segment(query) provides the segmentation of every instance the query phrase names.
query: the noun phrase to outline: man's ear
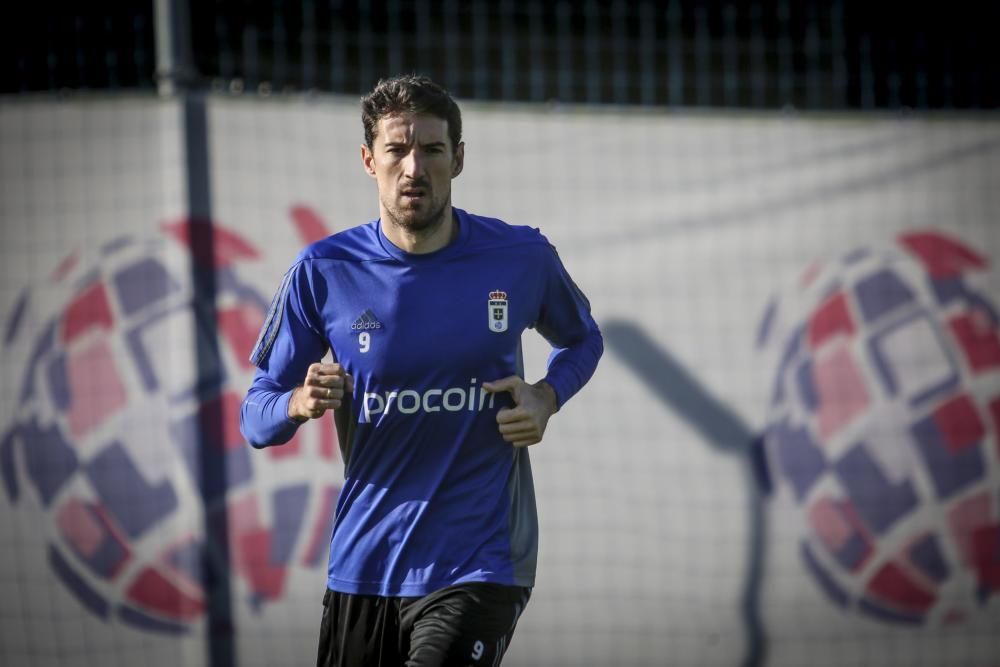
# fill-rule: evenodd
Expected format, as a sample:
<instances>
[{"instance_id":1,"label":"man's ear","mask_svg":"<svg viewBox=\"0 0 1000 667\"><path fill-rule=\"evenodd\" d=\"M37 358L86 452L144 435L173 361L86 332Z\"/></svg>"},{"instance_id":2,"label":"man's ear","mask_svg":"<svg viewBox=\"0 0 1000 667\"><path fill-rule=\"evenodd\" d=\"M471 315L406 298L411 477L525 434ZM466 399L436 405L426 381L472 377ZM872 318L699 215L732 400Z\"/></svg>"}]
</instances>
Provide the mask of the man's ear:
<instances>
[{"instance_id":1,"label":"man's ear","mask_svg":"<svg viewBox=\"0 0 1000 667\"><path fill-rule=\"evenodd\" d=\"M457 147L454 153L452 167L452 178L457 177L462 172L464 165L464 142L460 142Z\"/></svg>"},{"instance_id":2,"label":"man's ear","mask_svg":"<svg viewBox=\"0 0 1000 667\"><path fill-rule=\"evenodd\" d=\"M374 156L372 152L366 144L361 144L361 157L364 168L368 175L375 178L376 176L374 160Z\"/></svg>"}]
</instances>

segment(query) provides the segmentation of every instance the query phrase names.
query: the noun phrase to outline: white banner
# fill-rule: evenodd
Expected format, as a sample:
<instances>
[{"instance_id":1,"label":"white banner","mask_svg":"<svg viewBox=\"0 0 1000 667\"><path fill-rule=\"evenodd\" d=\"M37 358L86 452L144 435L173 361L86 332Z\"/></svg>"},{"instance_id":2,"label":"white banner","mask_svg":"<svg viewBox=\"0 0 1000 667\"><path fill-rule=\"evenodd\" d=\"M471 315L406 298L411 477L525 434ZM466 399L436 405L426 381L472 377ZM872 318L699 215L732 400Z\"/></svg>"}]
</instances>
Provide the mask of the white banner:
<instances>
[{"instance_id":1,"label":"white banner","mask_svg":"<svg viewBox=\"0 0 1000 667\"><path fill-rule=\"evenodd\" d=\"M553 242L604 329L606 353L591 383L553 418L544 443L532 449L541 526L538 583L504 664L514 665L991 665L1000 651L1000 341L998 337L1000 237L1000 123L985 118L678 113L577 108L512 107L463 103L466 167L452 187L455 206L538 228ZM0 106L1 353L4 361L0 423L0 664L207 664L203 545L228 544L237 665L308 664L314 660L333 500L343 476L332 423L312 424L289 447L253 452L238 436L238 404L253 374L245 359L272 294L297 252L309 241L377 217L376 188L360 167L361 121L355 99L209 99L208 116L214 258L193 256L187 211L181 114L177 102L116 98L74 101L6 100ZM218 294L214 323L192 308L192 263L213 270ZM547 348L538 336L525 337L528 380L542 376ZM191 446L199 428L219 444L207 457ZM211 345L216 333L220 361L199 365L198 345Z\"/></svg>"}]
</instances>

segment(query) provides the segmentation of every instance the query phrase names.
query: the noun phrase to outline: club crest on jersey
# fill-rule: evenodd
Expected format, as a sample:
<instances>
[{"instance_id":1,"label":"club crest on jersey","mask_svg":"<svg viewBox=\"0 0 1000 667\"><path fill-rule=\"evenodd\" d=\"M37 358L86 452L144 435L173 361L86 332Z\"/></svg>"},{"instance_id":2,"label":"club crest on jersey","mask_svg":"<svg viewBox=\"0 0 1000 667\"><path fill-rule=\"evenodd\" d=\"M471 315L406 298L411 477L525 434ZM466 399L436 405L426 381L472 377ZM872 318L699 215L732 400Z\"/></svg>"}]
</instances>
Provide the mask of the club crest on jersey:
<instances>
[{"instance_id":1,"label":"club crest on jersey","mask_svg":"<svg viewBox=\"0 0 1000 667\"><path fill-rule=\"evenodd\" d=\"M491 331L498 333L507 331L508 325L508 308L507 293L500 290L495 290L489 293L488 306L488 324Z\"/></svg>"}]
</instances>

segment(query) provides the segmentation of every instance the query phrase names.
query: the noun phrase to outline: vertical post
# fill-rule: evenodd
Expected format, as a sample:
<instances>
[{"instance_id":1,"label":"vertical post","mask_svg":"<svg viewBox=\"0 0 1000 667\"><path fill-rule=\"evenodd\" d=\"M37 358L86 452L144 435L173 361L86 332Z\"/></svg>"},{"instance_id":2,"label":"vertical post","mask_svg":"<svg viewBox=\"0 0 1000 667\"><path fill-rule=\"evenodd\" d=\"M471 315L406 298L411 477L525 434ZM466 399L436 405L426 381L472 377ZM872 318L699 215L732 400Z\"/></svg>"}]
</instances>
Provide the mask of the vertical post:
<instances>
[{"instance_id":1,"label":"vertical post","mask_svg":"<svg viewBox=\"0 0 1000 667\"><path fill-rule=\"evenodd\" d=\"M196 77L193 65L193 56L190 37L190 21L187 0L155 0L154 13L157 63L156 70L157 87L160 95L166 97L183 92L192 85Z\"/></svg>"},{"instance_id":2,"label":"vertical post","mask_svg":"<svg viewBox=\"0 0 1000 667\"><path fill-rule=\"evenodd\" d=\"M201 565L201 582L206 600L207 656L210 667L232 667L235 663L234 629L231 597L228 516L226 503L227 471L220 444L211 438L225 418L220 398L222 379L214 377L202 380L199 369L219 368L221 364L216 323L216 281L211 178L210 136L205 95L196 88L197 79L191 43L191 23L187 0L155 0L158 89L160 96L178 98L181 105L181 124L191 259L192 304L195 348L195 389L199 414L196 447L198 454L198 484L203 504L203 549Z\"/></svg>"},{"instance_id":3,"label":"vertical post","mask_svg":"<svg viewBox=\"0 0 1000 667\"><path fill-rule=\"evenodd\" d=\"M156 46L156 68L155 73L159 95L164 97L172 95L174 91L172 77L172 73L174 69L173 18L171 10L171 4L169 0L154 0L155 4L154 11Z\"/></svg>"},{"instance_id":4,"label":"vertical post","mask_svg":"<svg viewBox=\"0 0 1000 667\"><path fill-rule=\"evenodd\" d=\"M205 541L201 583L207 599L206 620L209 662L210 667L232 667L235 663L234 634L230 580L231 565L226 494L229 484L222 443L213 440L213 434L223 430L214 427L235 416L224 414L221 398L223 377L197 382L196 393L200 414L197 445L200 479L199 487L204 507L203 530ZM216 296L217 292L212 204L208 118L205 97L199 93L184 93L182 100L190 248L192 256L191 272L196 349L195 362L198 368L220 368L222 363L217 332Z\"/></svg>"}]
</instances>

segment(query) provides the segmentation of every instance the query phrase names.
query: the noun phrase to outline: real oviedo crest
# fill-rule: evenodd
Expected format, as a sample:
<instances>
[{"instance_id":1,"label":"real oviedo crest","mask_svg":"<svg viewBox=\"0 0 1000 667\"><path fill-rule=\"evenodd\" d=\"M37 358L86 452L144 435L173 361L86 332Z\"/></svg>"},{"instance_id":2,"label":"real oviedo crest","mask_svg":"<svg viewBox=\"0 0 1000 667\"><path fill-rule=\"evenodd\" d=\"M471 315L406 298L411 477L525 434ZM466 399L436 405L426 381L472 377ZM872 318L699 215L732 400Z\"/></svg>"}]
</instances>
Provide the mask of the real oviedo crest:
<instances>
[{"instance_id":1,"label":"real oviedo crest","mask_svg":"<svg viewBox=\"0 0 1000 667\"><path fill-rule=\"evenodd\" d=\"M500 290L496 290L489 293L488 308L488 324L491 331L499 333L504 332L508 329L508 308L507 293Z\"/></svg>"}]
</instances>

